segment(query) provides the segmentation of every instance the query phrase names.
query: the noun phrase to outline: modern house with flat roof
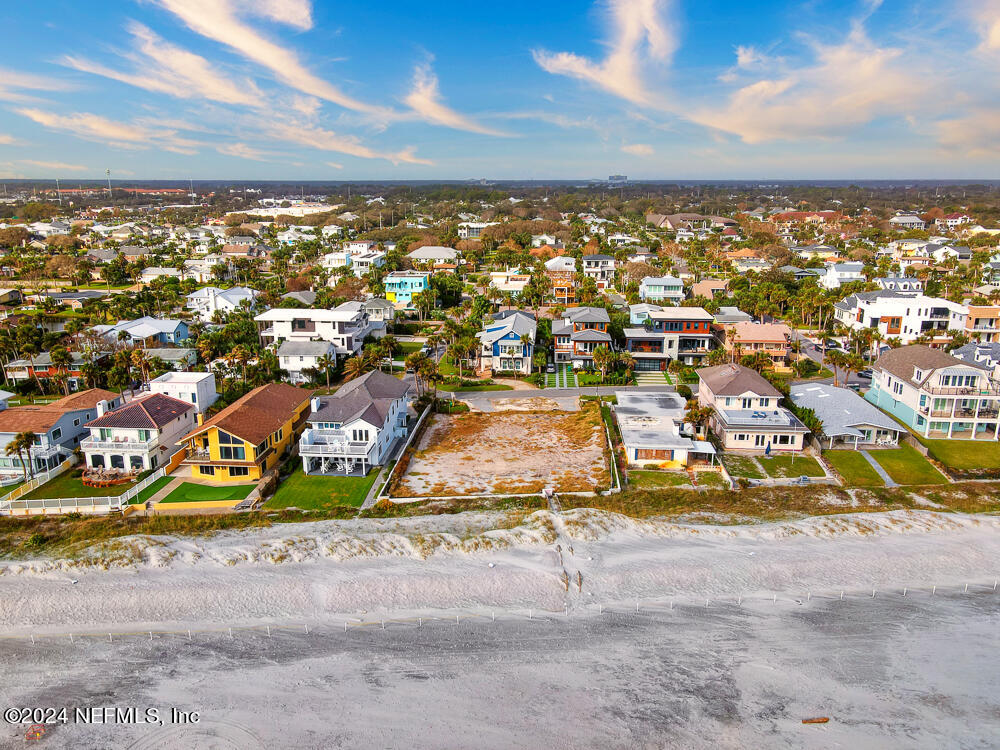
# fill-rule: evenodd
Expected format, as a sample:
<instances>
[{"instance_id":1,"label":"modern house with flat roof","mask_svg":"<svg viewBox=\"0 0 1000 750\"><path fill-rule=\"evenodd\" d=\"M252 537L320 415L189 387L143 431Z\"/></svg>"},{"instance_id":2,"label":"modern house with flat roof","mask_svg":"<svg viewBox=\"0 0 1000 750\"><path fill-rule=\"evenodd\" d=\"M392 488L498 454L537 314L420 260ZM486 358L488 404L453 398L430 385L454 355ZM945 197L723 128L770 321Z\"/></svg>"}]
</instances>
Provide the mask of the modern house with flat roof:
<instances>
[{"instance_id":1,"label":"modern house with flat roof","mask_svg":"<svg viewBox=\"0 0 1000 750\"><path fill-rule=\"evenodd\" d=\"M194 405L196 414L204 414L218 398L216 387L215 373L210 372L167 372L149 382L149 392L165 395Z\"/></svg>"},{"instance_id":2,"label":"modern house with flat roof","mask_svg":"<svg viewBox=\"0 0 1000 750\"><path fill-rule=\"evenodd\" d=\"M273 308L257 315L255 319L261 326L260 336L265 343L279 346L286 341L325 341L333 344L339 356L349 356L360 351L365 337L374 332L362 302L346 302L334 309L313 309Z\"/></svg>"},{"instance_id":3,"label":"modern house with flat roof","mask_svg":"<svg viewBox=\"0 0 1000 750\"><path fill-rule=\"evenodd\" d=\"M665 371L670 360L678 360L688 365L698 365L717 344L712 330L713 316L701 307L669 307L641 311L645 316L643 327L632 327L625 329L626 349L636 362L636 371Z\"/></svg>"},{"instance_id":4,"label":"modern house with flat roof","mask_svg":"<svg viewBox=\"0 0 1000 750\"><path fill-rule=\"evenodd\" d=\"M612 406L620 431L627 461L630 465L647 466L653 465L666 469L677 469L686 467L692 462L714 463L715 449L711 443L693 439L693 433L686 421L686 401L675 392L641 392L617 391L616 396L616 405Z\"/></svg>"},{"instance_id":5,"label":"modern house with flat roof","mask_svg":"<svg viewBox=\"0 0 1000 750\"><path fill-rule=\"evenodd\" d=\"M901 434L906 432L899 424L869 402L851 390L820 383L800 383L791 386L791 398L797 407L811 409L823 425L823 440L830 449L840 445L856 449L864 447L896 445Z\"/></svg>"}]
</instances>

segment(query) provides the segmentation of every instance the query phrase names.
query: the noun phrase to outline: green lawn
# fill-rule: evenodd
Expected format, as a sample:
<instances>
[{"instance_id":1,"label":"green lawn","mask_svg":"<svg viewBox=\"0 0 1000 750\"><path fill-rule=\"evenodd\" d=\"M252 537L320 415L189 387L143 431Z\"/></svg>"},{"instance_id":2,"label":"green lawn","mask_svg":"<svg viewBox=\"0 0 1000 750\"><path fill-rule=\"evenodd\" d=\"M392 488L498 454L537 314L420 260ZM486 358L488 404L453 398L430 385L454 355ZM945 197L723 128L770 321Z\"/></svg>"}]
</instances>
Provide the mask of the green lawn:
<instances>
[{"instance_id":1,"label":"green lawn","mask_svg":"<svg viewBox=\"0 0 1000 750\"><path fill-rule=\"evenodd\" d=\"M724 454L722 458L723 464L732 476L753 479L761 479L766 478L764 474L750 457L728 454Z\"/></svg>"},{"instance_id":2,"label":"green lawn","mask_svg":"<svg viewBox=\"0 0 1000 750\"><path fill-rule=\"evenodd\" d=\"M696 475L696 479L698 486L702 487L723 488L727 487L726 482L722 475L716 472L698 472Z\"/></svg>"},{"instance_id":3,"label":"green lawn","mask_svg":"<svg viewBox=\"0 0 1000 750\"><path fill-rule=\"evenodd\" d=\"M135 483L126 483L109 487L98 488L86 486L81 482L82 470L70 470L50 480L23 497L27 499L40 499L117 496L123 494L132 487Z\"/></svg>"},{"instance_id":4,"label":"green lawn","mask_svg":"<svg viewBox=\"0 0 1000 750\"><path fill-rule=\"evenodd\" d=\"M946 466L961 471L974 471L978 469L1000 469L1000 443L989 441L950 440L942 439L927 439L918 437L936 459Z\"/></svg>"},{"instance_id":5,"label":"green lawn","mask_svg":"<svg viewBox=\"0 0 1000 750\"><path fill-rule=\"evenodd\" d=\"M805 476L812 477L824 477L825 473L817 461L811 456L778 455L769 457L762 457L757 460L772 478L781 478Z\"/></svg>"},{"instance_id":6,"label":"green lawn","mask_svg":"<svg viewBox=\"0 0 1000 750\"><path fill-rule=\"evenodd\" d=\"M400 346L400 354L396 355L401 359L405 359L409 354L420 351L420 349L424 346L424 342L412 342L408 341L406 342L399 342Z\"/></svg>"},{"instance_id":7,"label":"green lawn","mask_svg":"<svg viewBox=\"0 0 1000 750\"><path fill-rule=\"evenodd\" d=\"M286 479L280 484L274 496L265 503L265 509L282 509L292 507L303 509L327 509L338 506L346 506L360 507L379 474L378 468L372 470L364 477L309 476L304 474L300 466Z\"/></svg>"},{"instance_id":8,"label":"green lawn","mask_svg":"<svg viewBox=\"0 0 1000 750\"><path fill-rule=\"evenodd\" d=\"M445 356L439 361L438 366L439 371L443 376L448 377L458 374L458 370L449 357Z\"/></svg>"},{"instance_id":9,"label":"green lawn","mask_svg":"<svg viewBox=\"0 0 1000 750\"><path fill-rule=\"evenodd\" d=\"M919 485L942 484L948 480L939 472L914 448L908 445L895 449L873 450L869 453L885 470L894 481L902 485Z\"/></svg>"},{"instance_id":10,"label":"green lawn","mask_svg":"<svg viewBox=\"0 0 1000 750\"><path fill-rule=\"evenodd\" d=\"M641 470L633 470L628 473L628 484L634 489L653 489L667 487L686 486L690 485L690 479L686 472L680 472Z\"/></svg>"},{"instance_id":11,"label":"green lawn","mask_svg":"<svg viewBox=\"0 0 1000 750\"><path fill-rule=\"evenodd\" d=\"M847 486L862 487L880 487L884 484L881 478L860 451L848 450L835 450L824 452L823 456L842 477Z\"/></svg>"},{"instance_id":12,"label":"green lawn","mask_svg":"<svg viewBox=\"0 0 1000 750\"><path fill-rule=\"evenodd\" d=\"M255 488L256 484L220 486L211 486L184 482L160 502L169 503L223 501L243 499Z\"/></svg>"},{"instance_id":13,"label":"green lawn","mask_svg":"<svg viewBox=\"0 0 1000 750\"><path fill-rule=\"evenodd\" d=\"M159 491L160 491L175 478L169 476L165 476L156 480L135 496L130 502L130 504L143 504Z\"/></svg>"}]
</instances>

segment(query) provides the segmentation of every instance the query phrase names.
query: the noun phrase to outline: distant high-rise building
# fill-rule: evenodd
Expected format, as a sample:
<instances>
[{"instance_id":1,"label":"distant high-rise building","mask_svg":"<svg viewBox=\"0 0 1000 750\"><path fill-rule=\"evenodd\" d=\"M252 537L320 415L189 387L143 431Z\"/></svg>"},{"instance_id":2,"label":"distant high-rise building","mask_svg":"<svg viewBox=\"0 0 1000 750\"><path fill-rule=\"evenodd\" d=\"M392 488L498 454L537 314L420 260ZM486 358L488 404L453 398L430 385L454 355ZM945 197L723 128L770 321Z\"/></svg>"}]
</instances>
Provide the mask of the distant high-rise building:
<instances>
[{"instance_id":1,"label":"distant high-rise building","mask_svg":"<svg viewBox=\"0 0 1000 750\"><path fill-rule=\"evenodd\" d=\"M625 185L628 181L627 175L610 175L607 182L611 185Z\"/></svg>"}]
</instances>

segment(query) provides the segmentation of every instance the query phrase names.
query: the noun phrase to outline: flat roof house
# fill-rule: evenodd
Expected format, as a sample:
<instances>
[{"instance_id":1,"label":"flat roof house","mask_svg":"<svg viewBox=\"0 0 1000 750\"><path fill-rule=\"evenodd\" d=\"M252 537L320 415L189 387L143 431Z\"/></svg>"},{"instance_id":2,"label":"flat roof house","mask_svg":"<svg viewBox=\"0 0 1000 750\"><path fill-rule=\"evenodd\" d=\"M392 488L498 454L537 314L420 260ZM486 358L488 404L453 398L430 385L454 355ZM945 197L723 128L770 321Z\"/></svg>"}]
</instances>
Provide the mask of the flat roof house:
<instances>
[{"instance_id":1,"label":"flat roof house","mask_svg":"<svg viewBox=\"0 0 1000 750\"><path fill-rule=\"evenodd\" d=\"M714 463L715 449L711 443L691 439L692 432L686 424L686 400L674 392L641 392L617 391L616 404L612 407L619 427L627 460L630 465L653 465L666 469L679 469L697 461Z\"/></svg>"},{"instance_id":2,"label":"flat roof house","mask_svg":"<svg viewBox=\"0 0 1000 750\"><path fill-rule=\"evenodd\" d=\"M722 442L725 450L761 452L768 453L778 451L784 452L801 451L804 446L804 437L809 431L796 416L779 404L782 394L771 384L754 370L735 364L726 364L697 370L699 379L698 398L700 404L714 409L709 426Z\"/></svg>"}]
</instances>

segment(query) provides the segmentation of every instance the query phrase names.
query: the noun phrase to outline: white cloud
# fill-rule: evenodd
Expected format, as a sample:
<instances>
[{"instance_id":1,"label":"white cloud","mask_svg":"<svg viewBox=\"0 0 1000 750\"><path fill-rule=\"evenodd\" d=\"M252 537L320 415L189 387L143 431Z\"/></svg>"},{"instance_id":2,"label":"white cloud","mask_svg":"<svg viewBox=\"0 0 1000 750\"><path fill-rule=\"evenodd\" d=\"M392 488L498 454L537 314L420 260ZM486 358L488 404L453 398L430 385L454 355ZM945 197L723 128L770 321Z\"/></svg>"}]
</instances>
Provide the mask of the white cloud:
<instances>
[{"instance_id":1,"label":"white cloud","mask_svg":"<svg viewBox=\"0 0 1000 750\"><path fill-rule=\"evenodd\" d=\"M451 128L480 134L496 136L506 136L503 132L490 128L450 108L442 102L437 78L428 64L421 64L415 70L412 90L404 100L406 104L424 120Z\"/></svg>"},{"instance_id":2,"label":"white cloud","mask_svg":"<svg viewBox=\"0 0 1000 750\"><path fill-rule=\"evenodd\" d=\"M47 161L26 159L18 161L18 163L30 165L36 167L57 171L71 171L75 172L88 171L90 168L86 166L54 161Z\"/></svg>"},{"instance_id":3,"label":"white cloud","mask_svg":"<svg viewBox=\"0 0 1000 750\"><path fill-rule=\"evenodd\" d=\"M271 155L266 152L260 150L241 142L236 143L224 144L217 146L216 150L220 153L238 158L259 161L270 161Z\"/></svg>"},{"instance_id":4,"label":"white cloud","mask_svg":"<svg viewBox=\"0 0 1000 750\"><path fill-rule=\"evenodd\" d=\"M433 162L416 157L414 147L408 147L396 152L381 152L364 145L359 139L351 135L343 135L315 126L304 126L300 123L277 121L262 123L262 127L269 137L319 150L336 152L367 159L386 159L395 164L402 163L425 165L432 165Z\"/></svg>"},{"instance_id":5,"label":"white cloud","mask_svg":"<svg viewBox=\"0 0 1000 750\"><path fill-rule=\"evenodd\" d=\"M654 148L648 144L635 143L637 144L628 144L622 145L621 150L626 153L637 156L650 156L654 154Z\"/></svg>"},{"instance_id":6,"label":"white cloud","mask_svg":"<svg viewBox=\"0 0 1000 750\"><path fill-rule=\"evenodd\" d=\"M312 27L310 5L306 0L267 0L263 3L252 0L151 0L175 15L193 31L228 47L272 72L281 82L303 93L331 102L348 109L383 117L392 115L389 110L355 99L313 73L303 64L296 52L271 41L240 19L245 15L253 15L304 30Z\"/></svg>"},{"instance_id":7,"label":"white cloud","mask_svg":"<svg viewBox=\"0 0 1000 750\"><path fill-rule=\"evenodd\" d=\"M7 145L14 144L18 141L14 137L8 134L0 134L0 145Z\"/></svg>"},{"instance_id":8,"label":"white cloud","mask_svg":"<svg viewBox=\"0 0 1000 750\"><path fill-rule=\"evenodd\" d=\"M946 150L972 156L996 157L996 144L1000 139L1000 108L979 108L965 116L940 121L935 124L938 140Z\"/></svg>"},{"instance_id":9,"label":"white cloud","mask_svg":"<svg viewBox=\"0 0 1000 750\"><path fill-rule=\"evenodd\" d=\"M552 53L541 50L533 50L534 60L547 72L579 79L610 93L637 104L653 105L655 97L646 89L641 68L647 59L664 63L669 62L677 46L674 31L666 21L669 0L608 0L608 55L599 63L585 57L569 52Z\"/></svg>"},{"instance_id":10,"label":"white cloud","mask_svg":"<svg viewBox=\"0 0 1000 750\"><path fill-rule=\"evenodd\" d=\"M65 82L45 76L19 72L4 68L0 68L0 101L24 102L33 101L37 98L20 92L24 91L65 91L71 87Z\"/></svg>"},{"instance_id":11,"label":"white cloud","mask_svg":"<svg viewBox=\"0 0 1000 750\"><path fill-rule=\"evenodd\" d=\"M75 113L63 115L32 108L19 108L16 112L50 130L68 133L84 139L105 143L120 148L142 149L156 147L179 154L196 154L199 143L179 136L176 130L152 128L134 123L117 122L91 113Z\"/></svg>"},{"instance_id":12,"label":"white cloud","mask_svg":"<svg viewBox=\"0 0 1000 750\"><path fill-rule=\"evenodd\" d=\"M345 167L342 164L328 161L326 164L328 166L335 169L341 170Z\"/></svg>"},{"instance_id":13,"label":"white cloud","mask_svg":"<svg viewBox=\"0 0 1000 750\"><path fill-rule=\"evenodd\" d=\"M70 55L62 58L62 64L80 71L101 76L151 91L167 94L179 98L202 98L229 104L260 106L266 101L257 86L250 80L231 80L221 73L217 64L164 40L144 25L132 22L128 27L137 52L126 55L135 65L134 72L119 71L92 61Z\"/></svg>"},{"instance_id":14,"label":"white cloud","mask_svg":"<svg viewBox=\"0 0 1000 750\"><path fill-rule=\"evenodd\" d=\"M768 140L839 136L851 128L865 124L878 117L904 115L918 108L920 100L930 96L928 78L919 74L910 61L903 61L901 50L876 46L859 27L855 27L840 45L814 45L816 60L812 66L798 66L776 77L762 79L741 87L732 93L724 106L712 105L692 108L688 115L695 122L739 136L745 143L760 143Z\"/></svg>"},{"instance_id":15,"label":"white cloud","mask_svg":"<svg viewBox=\"0 0 1000 750\"><path fill-rule=\"evenodd\" d=\"M988 53L995 53L1000 52L1000 0L982 0L973 8L973 20L982 37L981 51Z\"/></svg>"}]
</instances>

